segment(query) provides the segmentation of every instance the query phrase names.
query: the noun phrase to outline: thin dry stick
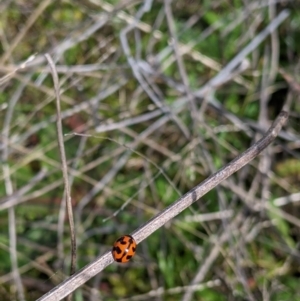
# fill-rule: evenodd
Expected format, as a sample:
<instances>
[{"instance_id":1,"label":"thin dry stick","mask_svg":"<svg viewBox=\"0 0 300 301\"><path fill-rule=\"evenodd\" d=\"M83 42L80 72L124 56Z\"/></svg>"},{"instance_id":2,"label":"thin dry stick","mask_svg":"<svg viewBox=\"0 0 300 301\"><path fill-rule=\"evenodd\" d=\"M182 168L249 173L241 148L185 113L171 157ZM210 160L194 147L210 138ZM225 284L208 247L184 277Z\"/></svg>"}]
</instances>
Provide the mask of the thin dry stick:
<instances>
[{"instance_id":1,"label":"thin dry stick","mask_svg":"<svg viewBox=\"0 0 300 301\"><path fill-rule=\"evenodd\" d=\"M14 109L20 97L25 86L25 84L21 84L14 94L9 102L8 108L3 122L3 128L1 134L4 139L2 156L1 157L3 163L2 166L5 189L7 196L10 197L13 193L13 183L11 178L11 174L10 167L8 163L9 151L9 145L10 127L13 116ZM22 283L18 265L17 246L16 218L15 213L15 208L11 206L8 210L9 233L10 255L12 272L13 278L17 292L18 300L22 301L25 300L24 293L23 285Z\"/></svg>"},{"instance_id":2,"label":"thin dry stick","mask_svg":"<svg viewBox=\"0 0 300 301\"><path fill-rule=\"evenodd\" d=\"M184 86L184 89L188 99L188 103L190 106L191 115L194 120L194 123L197 119L197 108L195 102L195 100L191 92L188 78L186 69L181 54L179 50L179 45L176 33L175 24L173 16L173 14L171 6L171 0L164 0L164 4L166 16L166 18L169 30L172 40L172 44L174 51L176 61L181 79Z\"/></svg>"},{"instance_id":3,"label":"thin dry stick","mask_svg":"<svg viewBox=\"0 0 300 301\"><path fill-rule=\"evenodd\" d=\"M286 123L289 113L282 111L270 128L260 140L253 145L247 150L214 174L194 188L164 210L135 231L132 234L137 243L139 243L170 220L192 204L205 194L215 187L222 181L247 164L253 159L271 143L275 139L282 127ZM44 295L37 301L55 301L60 300L69 294L100 272L106 267L114 261L110 250L89 264Z\"/></svg>"},{"instance_id":4,"label":"thin dry stick","mask_svg":"<svg viewBox=\"0 0 300 301\"><path fill-rule=\"evenodd\" d=\"M12 194L0 199L0 211L6 209L10 208L18 204L19 204L19 200L38 183L40 183L42 180L47 174L46 170L44 167L37 175L30 179L29 183L28 183Z\"/></svg>"},{"instance_id":5,"label":"thin dry stick","mask_svg":"<svg viewBox=\"0 0 300 301\"><path fill-rule=\"evenodd\" d=\"M19 71L26 68L27 64L34 60L36 55L37 54L33 54L27 59L26 60L26 61L22 63L18 66L13 68L8 74L0 78L0 86L7 82L12 77ZM0 70L2 69L0 66Z\"/></svg>"},{"instance_id":6,"label":"thin dry stick","mask_svg":"<svg viewBox=\"0 0 300 301\"><path fill-rule=\"evenodd\" d=\"M64 215L65 208L62 207L66 205L66 204L67 203L63 202L59 211L58 222L57 236L58 236L57 250L57 254L59 266L63 266L64 256L64 239L63 241L64 235L64 223L65 213ZM75 158L78 158L74 161L72 165L72 169L76 170L78 166L79 162L79 158L83 157L82 156L82 155L87 138L83 137L81 140L79 147L75 156ZM74 174L70 174L70 187L72 187L75 176Z\"/></svg>"},{"instance_id":7,"label":"thin dry stick","mask_svg":"<svg viewBox=\"0 0 300 301\"><path fill-rule=\"evenodd\" d=\"M44 54L47 60L51 70L52 78L53 76L54 87L56 95L57 121L56 126L57 124L57 130L58 142L60 153L61 160L62 164L62 170L64 181L65 191L64 195L66 199L67 210L70 229L71 241L71 266L70 273L71 275L75 273L76 265L76 240L74 222L72 206L71 199L70 186L68 176L68 172L66 159L64 145L64 141L62 133L61 113L60 102L59 81L55 66L53 61L49 54Z\"/></svg>"},{"instance_id":8,"label":"thin dry stick","mask_svg":"<svg viewBox=\"0 0 300 301\"><path fill-rule=\"evenodd\" d=\"M142 18L143 14L147 12L152 3L152 0L146 0L143 4L138 11L135 16L134 22L131 23L122 30L120 34L120 39L123 50L127 58L127 60L132 69L133 73L140 85L148 96L153 102L164 114L168 114L170 117L177 125L186 137L190 136L187 128L174 113L168 106L164 105L157 95L155 93L140 71L139 67L136 60L132 56L128 41L127 36L137 25L140 19Z\"/></svg>"},{"instance_id":9,"label":"thin dry stick","mask_svg":"<svg viewBox=\"0 0 300 301\"><path fill-rule=\"evenodd\" d=\"M222 285L222 283L219 279L215 279L215 280L208 281L205 283L198 284L194 285L183 286L171 288L169 289L165 289L162 287L152 290L145 294L139 295L133 297L122 299L120 300L123 301L139 301L153 299L154 297L158 297L157 298L169 295L173 295L182 293L188 290L193 291L202 291L206 288L213 288L218 287Z\"/></svg>"},{"instance_id":10,"label":"thin dry stick","mask_svg":"<svg viewBox=\"0 0 300 301\"><path fill-rule=\"evenodd\" d=\"M206 94L206 93L211 87L213 88L217 87L227 81L228 79L234 71L243 60L248 55L260 45L266 38L270 34L290 15L290 11L286 9L281 11L279 15L271 21L269 25L263 30L247 45L226 65L223 69L204 86L193 94L200 97Z\"/></svg>"}]
</instances>

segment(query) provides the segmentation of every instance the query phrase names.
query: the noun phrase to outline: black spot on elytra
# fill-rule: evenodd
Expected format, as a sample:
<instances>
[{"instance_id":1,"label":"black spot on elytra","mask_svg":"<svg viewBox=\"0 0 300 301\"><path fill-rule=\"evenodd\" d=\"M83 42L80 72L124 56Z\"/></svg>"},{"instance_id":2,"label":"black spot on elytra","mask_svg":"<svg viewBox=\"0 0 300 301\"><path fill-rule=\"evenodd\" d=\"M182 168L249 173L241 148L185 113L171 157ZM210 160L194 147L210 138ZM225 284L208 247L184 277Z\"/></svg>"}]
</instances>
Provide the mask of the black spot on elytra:
<instances>
[{"instance_id":1,"label":"black spot on elytra","mask_svg":"<svg viewBox=\"0 0 300 301\"><path fill-rule=\"evenodd\" d=\"M132 255L127 255L126 257L127 261L131 259L132 257Z\"/></svg>"},{"instance_id":2,"label":"black spot on elytra","mask_svg":"<svg viewBox=\"0 0 300 301\"><path fill-rule=\"evenodd\" d=\"M122 253L122 250L117 246L113 248L113 252L117 252L115 253L120 254Z\"/></svg>"}]
</instances>

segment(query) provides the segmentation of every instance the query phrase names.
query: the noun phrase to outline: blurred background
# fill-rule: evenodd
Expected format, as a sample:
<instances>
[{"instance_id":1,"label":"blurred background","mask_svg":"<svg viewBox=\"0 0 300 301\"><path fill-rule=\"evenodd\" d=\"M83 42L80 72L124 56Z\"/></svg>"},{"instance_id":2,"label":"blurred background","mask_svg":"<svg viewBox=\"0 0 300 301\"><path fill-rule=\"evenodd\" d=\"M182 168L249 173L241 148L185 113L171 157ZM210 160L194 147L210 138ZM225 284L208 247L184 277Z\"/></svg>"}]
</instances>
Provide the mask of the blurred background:
<instances>
[{"instance_id":1,"label":"blurred background","mask_svg":"<svg viewBox=\"0 0 300 301\"><path fill-rule=\"evenodd\" d=\"M137 254L128 264L113 264L74 292L73 300L300 300L299 276L300 178L300 2L284 0L232 1L228 0L200 1L139 0L111 1L91 0L73 1L1 0L0 5L0 149L1 162L0 185L0 300L35 300L53 288L70 274L70 233L63 194L64 188L56 129L55 93L51 73L43 54L49 53L55 62L60 81L63 130L74 214L77 243L77 270L108 250L119 236L130 233L245 150L262 136L282 109L290 113L289 121L273 144L254 160L138 245Z\"/></svg>"}]
</instances>

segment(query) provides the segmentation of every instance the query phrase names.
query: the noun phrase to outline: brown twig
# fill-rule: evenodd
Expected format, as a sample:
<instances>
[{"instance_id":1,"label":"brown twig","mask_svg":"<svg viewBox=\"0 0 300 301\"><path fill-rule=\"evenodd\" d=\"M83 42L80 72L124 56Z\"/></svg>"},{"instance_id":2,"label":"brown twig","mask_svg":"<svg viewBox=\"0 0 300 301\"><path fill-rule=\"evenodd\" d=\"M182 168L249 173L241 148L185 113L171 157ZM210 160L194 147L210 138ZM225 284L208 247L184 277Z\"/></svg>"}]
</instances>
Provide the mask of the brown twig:
<instances>
[{"instance_id":1,"label":"brown twig","mask_svg":"<svg viewBox=\"0 0 300 301\"><path fill-rule=\"evenodd\" d=\"M11 98L9 102L8 109L5 116L3 123L3 128L0 134L4 139L2 155L1 156L3 177L4 181L6 195L9 199L13 194L13 182L11 178L10 166L8 162L9 160L9 144L6 142L9 141L11 127L11 123L13 119L13 115L14 109L16 105L19 100L25 85L20 83L19 87ZM17 248L17 230L16 223L15 206L8 207L8 223L9 233L10 255L11 264L13 279L16 289L19 301L25 300L24 294L24 290L18 265Z\"/></svg>"},{"instance_id":2,"label":"brown twig","mask_svg":"<svg viewBox=\"0 0 300 301\"><path fill-rule=\"evenodd\" d=\"M63 135L62 130L61 114L60 101L59 82L58 75L56 71L54 63L52 59L49 54L44 54L47 60L50 67L53 79L55 92L56 96L57 120L56 124L57 128L57 134L61 160L62 166L62 172L63 174L65 191L64 196L66 199L67 210L70 229L71 241L71 266L70 273L71 275L75 273L76 265L76 240L74 222L72 205L71 198L70 186L68 176L68 170L65 152Z\"/></svg>"}]
</instances>

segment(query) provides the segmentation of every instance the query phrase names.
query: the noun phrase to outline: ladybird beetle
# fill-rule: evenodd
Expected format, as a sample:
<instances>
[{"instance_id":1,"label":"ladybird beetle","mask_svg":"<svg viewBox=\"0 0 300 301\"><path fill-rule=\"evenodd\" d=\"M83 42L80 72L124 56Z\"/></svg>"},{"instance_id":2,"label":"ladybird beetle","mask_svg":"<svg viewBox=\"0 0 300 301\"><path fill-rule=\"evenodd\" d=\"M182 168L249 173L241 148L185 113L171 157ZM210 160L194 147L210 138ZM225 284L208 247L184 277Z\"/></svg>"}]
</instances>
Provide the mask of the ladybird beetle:
<instances>
[{"instance_id":1,"label":"ladybird beetle","mask_svg":"<svg viewBox=\"0 0 300 301\"><path fill-rule=\"evenodd\" d=\"M115 261L118 262L124 263L129 261L134 255L136 251L136 242L132 236L128 235L124 235L115 241L114 246L113 244L112 254Z\"/></svg>"}]
</instances>

